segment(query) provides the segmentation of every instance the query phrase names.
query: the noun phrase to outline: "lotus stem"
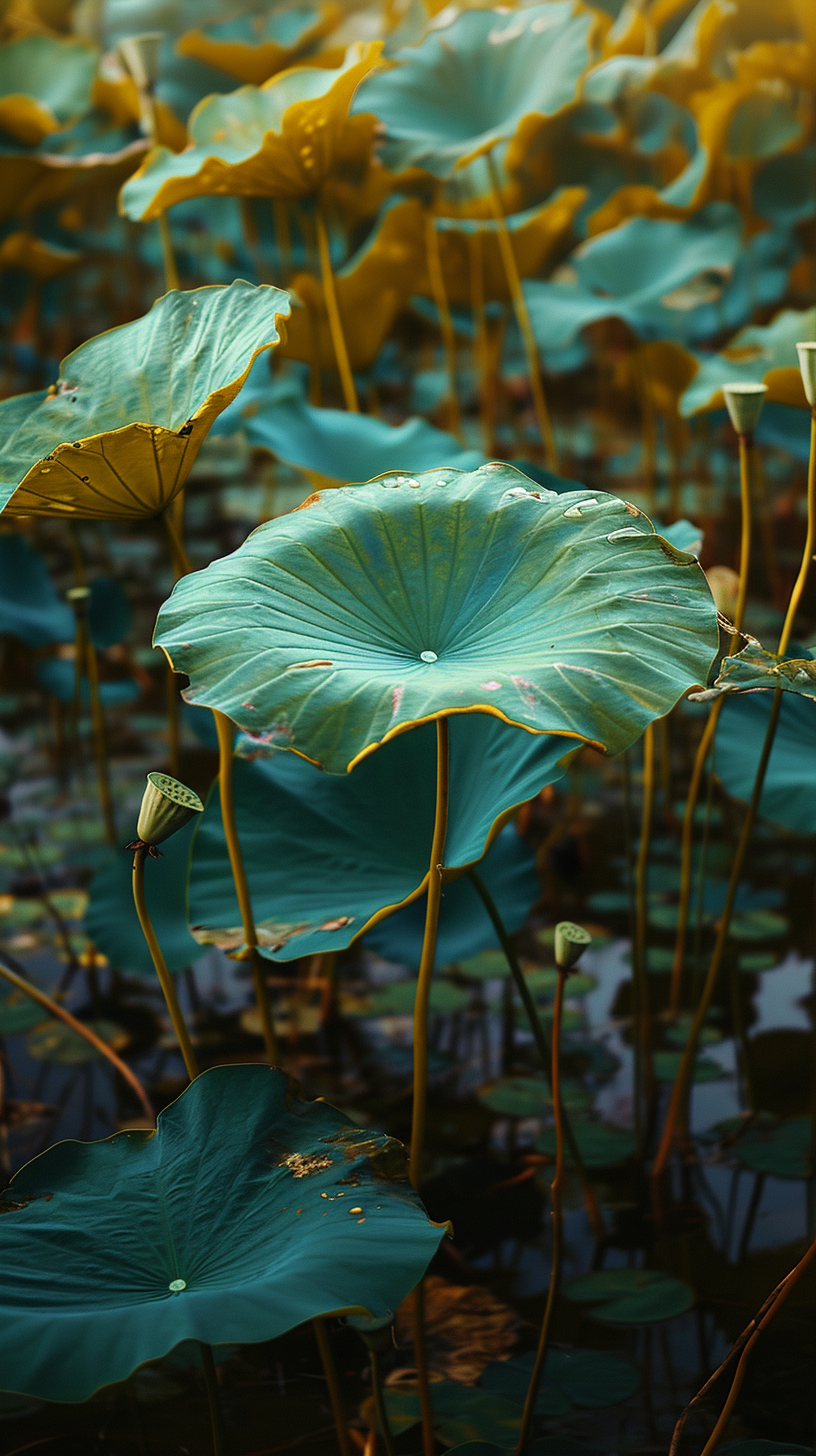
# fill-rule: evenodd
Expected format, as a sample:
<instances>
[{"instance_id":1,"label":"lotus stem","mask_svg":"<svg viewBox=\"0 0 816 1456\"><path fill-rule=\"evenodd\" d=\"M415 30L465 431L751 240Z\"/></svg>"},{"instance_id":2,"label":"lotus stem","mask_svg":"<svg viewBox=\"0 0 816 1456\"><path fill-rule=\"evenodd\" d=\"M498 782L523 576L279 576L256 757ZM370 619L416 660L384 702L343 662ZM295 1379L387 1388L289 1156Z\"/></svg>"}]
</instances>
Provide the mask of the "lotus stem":
<instances>
[{"instance_id":1,"label":"lotus stem","mask_svg":"<svg viewBox=\"0 0 816 1456\"><path fill-rule=\"evenodd\" d=\"M208 1343L198 1341L204 1375L211 1421L213 1456L224 1456L224 1428L219 1396L219 1389L216 1369L212 1349Z\"/></svg>"},{"instance_id":2,"label":"lotus stem","mask_svg":"<svg viewBox=\"0 0 816 1456\"><path fill-rule=\"evenodd\" d=\"M448 380L448 396L450 403L450 426L452 433L459 438L461 433L461 421L457 383L457 359L455 333L445 285L436 221L433 211L429 209L425 218L426 261L432 294L439 316Z\"/></svg>"},{"instance_id":3,"label":"lotus stem","mask_svg":"<svg viewBox=\"0 0 816 1456\"><path fill-rule=\"evenodd\" d=\"M179 523L175 518L173 510L174 502L171 501L162 513L162 518L168 538L173 568L177 580L193 571L193 567L187 554L179 528Z\"/></svg>"},{"instance_id":4,"label":"lotus stem","mask_svg":"<svg viewBox=\"0 0 816 1456\"><path fill-rule=\"evenodd\" d=\"M655 776L654 726L651 722L644 732L643 798L640 840L635 870L635 943L633 949L633 986L636 994L633 1012L634 1063L635 1071L634 1108L636 1137L639 1153L642 1157L645 1131L643 1116L644 1091L647 1107L652 1108L654 1100L654 1076L651 1055L651 1036L646 954L648 901L647 896L647 874L654 803Z\"/></svg>"},{"instance_id":5,"label":"lotus stem","mask_svg":"<svg viewBox=\"0 0 816 1456\"><path fill-rule=\"evenodd\" d=\"M486 158L491 184L491 204L497 226L497 235L505 273L526 357L532 397L547 466L556 475L559 471L557 451L542 380L538 350L523 290L517 263L502 204L499 175L493 155L488 151Z\"/></svg>"},{"instance_id":6,"label":"lotus stem","mask_svg":"<svg viewBox=\"0 0 816 1456\"><path fill-rule=\"evenodd\" d=\"M508 963L512 977L521 1000L538 1050L545 1076L552 1092L551 1067L551 1050L534 1000L497 907L484 882L472 866L467 873L482 902L491 921ZM606 1230L602 1214L580 1153L566 1110L562 1106L562 1119L567 1147L581 1185L583 1199L595 1240L599 1243L606 1238Z\"/></svg>"},{"instance_id":7,"label":"lotus stem","mask_svg":"<svg viewBox=\"0 0 816 1456\"><path fill-rule=\"evenodd\" d=\"M112 1048L89 1027L75 1017L6 963L10 958L4 951L0 964L0 977L17 989L22 991L43 1007L47 1013L63 1022L104 1056L131 1088L137 1097L147 1119L155 1126L155 1113L149 1098L140 1080L128 1065L114 1052Z\"/></svg>"},{"instance_id":8,"label":"lotus stem","mask_svg":"<svg viewBox=\"0 0 816 1456\"><path fill-rule=\"evenodd\" d=\"M657 1213L660 1207L660 1182L672 1148L678 1120L690 1083L699 1035L714 993L728 935L737 891L749 842L758 811L782 705L783 689L775 689L763 746L756 772L751 798L732 864L726 899L707 976L673 1088L660 1145L651 1174L653 1203ZM806 538L800 568L790 599L778 645L778 655L783 656L787 649L799 603L807 581L816 537L816 408L812 415L807 501L808 519Z\"/></svg>"},{"instance_id":9,"label":"lotus stem","mask_svg":"<svg viewBox=\"0 0 816 1456\"><path fill-rule=\"evenodd\" d=\"M564 1161L564 1126L560 1079L560 1035L565 983L568 972L559 965L553 1020L551 1080L556 1140L555 1170L551 1186L551 1203L553 1235L552 1262L547 1298L535 1360L526 1396L517 1448L517 1456L522 1456L528 1441L547 1353L551 1323L560 1282L563 1230L562 1192Z\"/></svg>"},{"instance_id":10,"label":"lotus stem","mask_svg":"<svg viewBox=\"0 0 816 1456\"><path fill-rule=\"evenodd\" d=\"M80 707L81 703L81 685L83 664L87 678L91 713L92 735L99 798L107 841L112 845L116 845L117 837L107 764L104 717L101 700L98 666L95 647L91 636L88 615L89 589L83 584L73 588L67 593L76 614L76 627L77 675L80 686Z\"/></svg>"},{"instance_id":11,"label":"lotus stem","mask_svg":"<svg viewBox=\"0 0 816 1456\"><path fill-rule=\"evenodd\" d=\"M213 708L219 748L219 787L222 818L234 885L239 907L247 956L251 964L256 1001L261 1023L267 1058L272 1065L278 1062L278 1052L266 981L266 969L264 961L257 948L257 935L251 900L236 823L233 787L233 724L228 716Z\"/></svg>"},{"instance_id":12,"label":"lotus stem","mask_svg":"<svg viewBox=\"0 0 816 1456\"><path fill-rule=\"evenodd\" d=\"M140 847L134 854L132 883L134 901L141 927L151 955L190 1081L196 1078L200 1070L179 1003L174 983L165 961L149 915L144 888L144 862L148 848Z\"/></svg>"},{"instance_id":13,"label":"lotus stem","mask_svg":"<svg viewBox=\"0 0 816 1456\"><path fill-rule=\"evenodd\" d=\"M369 1352L373 1396L377 1421L383 1440L387 1456L394 1456L392 1438L387 1409L384 1397L382 1377L378 1352L370 1347Z\"/></svg>"},{"instance_id":14,"label":"lotus stem","mask_svg":"<svg viewBox=\"0 0 816 1456\"><path fill-rule=\"evenodd\" d=\"M340 1385L327 1331L325 1317L317 1317L311 1320L320 1356L332 1408L339 1448L341 1456L354 1456Z\"/></svg>"},{"instance_id":15,"label":"lotus stem","mask_svg":"<svg viewBox=\"0 0 816 1456\"><path fill-rule=\"evenodd\" d=\"M179 289L180 283L168 216L166 211L162 211L158 218L158 224L161 246L165 288L165 292Z\"/></svg>"},{"instance_id":16,"label":"lotus stem","mask_svg":"<svg viewBox=\"0 0 816 1456\"><path fill-rule=\"evenodd\" d=\"M359 406L337 299L334 275L332 269L328 236L322 205L318 202L315 212L316 232L323 290L328 317L329 327L346 408L349 412L359 412Z\"/></svg>"},{"instance_id":17,"label":"lotus stem","mask_svg":"<svg viewBox=\"0 0 816 1456\"><path fill-rule=\"evenodd\" d=\"M494 381L490 363L490 347L485 306L482 249L482 237L477 229L467 235L469 262L470 301L475 330L475 350L479 387L479 406L484 450L489 459L495 453L494 430Z\"/></svg>"},{"instance_id":18,"label":"lotus stem","mask_svg":"<svg viewBox=\"0 0 816 1456\"><path fill-rule=\"evenodd\" d=\"M272 205L275 240L275 245L278 263L281 270L281 283L285 286L291 276L292 268L292 252L288 205L285 199L273 199Z\"/></svg>"},{"instance_id":19,"label":"lotus stem","mask_svg":"<svg viewBox=\"0 0 816 1456\"><path fill-rule=\"evenodd\" d=\"M430 1390L427 1350L425 1336L425 1293L424 1284L421 1280L412 1292L411 1315L412 1337L421 1415L423 1450L423 1456L434 1456L436 1446L433 1425L433 1411Z\"/></svg>"}]
</instances>

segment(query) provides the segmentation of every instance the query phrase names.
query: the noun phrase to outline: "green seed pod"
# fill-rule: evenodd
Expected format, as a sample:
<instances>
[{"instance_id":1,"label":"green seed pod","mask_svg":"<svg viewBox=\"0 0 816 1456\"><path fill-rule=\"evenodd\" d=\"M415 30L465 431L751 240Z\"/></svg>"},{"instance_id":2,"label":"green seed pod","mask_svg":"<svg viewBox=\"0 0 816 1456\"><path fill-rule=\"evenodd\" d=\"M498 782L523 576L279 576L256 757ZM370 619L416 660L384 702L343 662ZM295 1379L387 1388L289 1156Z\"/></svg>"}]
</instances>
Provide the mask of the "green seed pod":
<instances>
[{"instance_id":1,"label":"green seed pod","mask_svg":"<svg viewBox=\"0 0 816 1456\"><path fill-rule=\"evenodd\" d=\"M797 343L797 351L802 379L806 396L811 408L816 408L816 342L810 341Z\"/></svg>"},{"instance_id":2,"label":"green seed pod","mask_svg":"<svg viewBox=\"0 0 816 1456\"><path fill-rule=\"evenodd\" d=\"M204 805L197 794L175 779L163 773L151 772L148 776L139 815L137 827L138 838L146 845L155 845L165 840L181 828L197 813L203 812Z\"/></svg>"},{"instance_id":3,"label":"green seed pod","mask_svg":"<svg viewBox=\"0 0 816 1456\"><path fill-rule=\"evenodd\" d=\"M731 422L736 433L742 436L751 435L758 424L768 387L760 383L737 382L723 385L723 394Z\"/></svg>"},{"instance_id":4,"label":"green seed pod","mask_svg":"<svg viewBox=\"0 0 816 1456\"><path fill-rule=\"evenodd\" d=\"M564 921L558 923L555 928L554 941L554 947L556 964L559 970L567 971L573 968L591 941L592 937L588 931L572 922Z\"/></svg>"}]
</instances>

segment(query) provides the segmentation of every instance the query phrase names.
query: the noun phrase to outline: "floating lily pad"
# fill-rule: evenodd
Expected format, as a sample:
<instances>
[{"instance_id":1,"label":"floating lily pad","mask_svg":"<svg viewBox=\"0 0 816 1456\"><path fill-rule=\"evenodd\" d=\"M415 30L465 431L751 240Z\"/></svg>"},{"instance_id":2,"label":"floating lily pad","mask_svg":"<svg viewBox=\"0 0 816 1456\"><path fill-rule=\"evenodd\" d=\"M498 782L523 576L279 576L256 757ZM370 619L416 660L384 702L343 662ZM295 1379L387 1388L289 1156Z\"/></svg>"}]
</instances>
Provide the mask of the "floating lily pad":
<instances>
[{"instance_id":1,"label":"floating lily pad","mask_svg":"<svg viewBox=\"0 0 816 1456\"><path fill-rule=\"evenodd\" d=\"M42 1011L40 1007L40 1025L30 1032L26 1042L26 1050L33 1059L63 1065L77 1066L102 1059L102 1053L72 1028L61 1021L55 1020L42 1021ZM88 1027L115 1051L121 1051L130 1041L129 1033L120 1026L105 1020L94 1020L87 1023Z\"/></svg>"},{"instance_id":2,"label":"floating lily pad","mask_svg":"<svg viewBox=\"0 0 816 1456\"><path fill-rule=\"evenodd\" d=\"M571 1120L571 1126L583 1164L588 1167L599 1168L608 1168L624 1163L634 1156L636 1146L634 1134L611 1124L576 1117ZM554 1157L556 1152L555 1128L545 1128L534 1143L538 1151ZM573 1166L570 1151L568 1147L565 1151L566 1166Z\"/></svg>"},{"instance_id":3,"label":"floating lily pad","mask_svg":"<svg viewBox=\"0 0 816 1456\"><path fill-rule=\"evenodd\" d=\"M490 1391L446 1381L431 1383L430 1390L435 1430L446 1445L457 1445L463 1442L484 1442L500 1444L505 1449L513 1445L519 1434L521 1414L518 1404ZM398 1391L387 1388L384 1393L389 1424L395 1435L417 1423L421 1415L418 1394L414 1391Z\"/></svg>"},{"instance_id":4,"label":"floating lily pad","mask_svg":"<svg viewBox=\"0 0 816 1456\"><path fill-rule=\"evenodd\" d=\"M742 952L738 958L738 967L741 972L756 974L778 967L780 963L779 955L770 951L758 951L754 952Z\"/></svg>"},{"instance_id":5,"label":"floating lily pad","mask_svg":"<svg viewBox=\"0 0 816 1456\"><path fill-rule=\"evenodd\" d=\"M739 940L759 940L774 939L785 935L791 924L786 916L767 910L758 909L747 911L736 911L732 917L729 929L730 937Z\"/></svg>"},{"instance_id":6,"label":"floating lily pad","mask_svg":"<svg viewBox=\"0 0 816 1456\"><path fill-rule=\"evenodd\" d=\"M765 818L802 834L813 834L816 830L816 704L799 695L787 691L783 696L781 710L760 803L760 813ZM716 772L728 794L745 802L750 801L773 698L769 692L731 694L724 703L716 732Z\"/></svg>"},{"instance_id":7,"label":"floating lily pad","mask_svg":"<svg viewBox=\"0 0 816 1456\"><path fill-rule=\"evenodd\" d=\"M503 951L497 951L487 950L459 962L458 969L462 974L469 978L479 980L487 980L507 977L511 974L507 959Z\"/></svg>"},{"instance_id":8,"label":"floating lily pad","mask_svg":"<svg viewBox=\"0 0 816 1456\"><path fill-rule=\"evenodd\" d=\"M478 1093L479 1100L497 1115L523 1118L542 1117L552 1110L552 1100L548 1085L545 1081L529 1077L507 1077L482 1086ZM591 1095L581 1084L562 1080L562 1099L567 1108L579 1110L588 1108L591 1103Z\"/></svg>"},{"instance_id":9,"label":"floating lily pad","mask_svg":"<svg viewBox=\"0 0 816 1456\"><path fill-rule=\"evenodd\" d=\"M370 994L365 1000L365 1005L359 1014L366 1016L409 1015L413 1013L417 982L410 981L394 983ZM430 1010L432 1014L449 1014L463 1009L471 998L467 991L438 977L432 983L430 997Z\"/></svg>"},{"instance_id":10,"label":"floating lily pad","mask_svg":"<svg viewBox=\"0 0 816 1456\"><path fill-rule=\"evenodd\" d=\"M687 1284L658 1270L621 1268L592 1272L573 1281L564 1288L565 1297L571 1301L595 1305L592 1315L601 1322L613 1324L645 1324L670 1318L689 1310L695 1302L694 1290Z\"/></svg>"},{"instance_id":11,"label":"floating lily pad","mask_svg":"<svg viewBox=\"0 0 816 1456\"><path fill-rule=\"evenodd\" d=\"M693 1019L691 1014L677 1016L675 1021L667 1028L664 1034L667 1041L674 1045L684 1047L687 1043ZM706 1045L718 1043L723 1040L723 1035L719 1028L710 1024L701 1027L697 1040L698 1045Z\"/></svg>"},{"instance_id":12,"label":"floating lily pad","mask_svg":"<svg viewBox=\"0 0 816 1456\"><path fill-rule=\"evenodd\" d=\"M628 914L631 902L628 894L623 891L606 890L596 892L587 897L586 905L588 910L593 913L604 914L610 914L617 913Z\"/></svg>"},{"instance_id":13,"label":"floating lily pad","mask_svg":"<svg viewBox=\"0 0 816 1456\"><path fill-rule=\"evenodd\" d=\"M85 1401L99 1386L122 1380L138 1365L159 1358L185 1339L242 1344L268 1340L319 1314L357 1312L386 1319L421 1277L443 1234L408 1187L404 1153L397 1141L359 1128L327 1103L301 1101L278 1069L243 1064L205 1071L159 1118L157 1131L124 1132L98 1143L61 1142L27 1164L4 1192L0 1222L0 1351L4 1383L12 1390L55 1401Z\"/></svg>"},{"instance_id":14,"label":"floating lily pad","mask_svg":"<svg viewBox=\"0 0 816 1456\"><path fill-rule=\"evenodd\" d=\"M333 772L343 772L371 750L420 721L452 713L487 712L535 732L561 733L620 751L708 670L714 647L714 606L698 561L669 547L617 497L576 492L550 494L507 465L490 464L469 475L445 470L318 493L301 510L261 525L234 554L182 579L160 612L154 641L190 679L186 699L226 711L245 731L268 736Z\"/></svg>"},{"instance_id":15,"label":"floating lily pad","mask_svg":"<svg viewBox=\"0 0 816 1456\"><path fill-rule=\"evenodd\" d=\"M733 1150L741 1164L757 1172L788 1179L806 1179L812 1176L811 1161L812 1124L809 1115L784 1119L771 1127L758 1123L748 1126L735 1142Z\"/></svg>"},{"instance_id":16,"label":"floating lily pad","mask_svg":"<svg viewBox=\"0 0 816 1456\"><path fill-rule=\"evenodd\" d=\"M680 1051L658 1050L653 1054L654 1073L658 1081L674 1083L684 1054ZM719 1079L727 1075L722 1065L712 1058L698 1055L694 1064L693 1081L699 1083L708 1082Z\"/></svg>"},{"instance_id":17,"label":"floating lily pad","mask_svg":"<svg viewBox=\"0 0 816 1456\"><path fill-rule=\"evenodd\" d=\"M29 1031L43 1022L46 1015L42 1007L24 992L6 984L0 984L0 1036L13 1036Z\"/></svg>"},{"instance_id":18,"label":"floating lily pad","mask_svg":"<svg viewBox=\"0 0 816 1456\"><path fill-rule=\"evenodd\" d=\"M638 1369L628 1361L610 1353L587 1349L550 1349L547 1354L536 1411L540 1415L554 1416L563 1414L571 1408L602 1409L629 1398L639 1388L640 1380ZM517 1403L523 1408L535 1357L534 1352L528 1352L505 1361L490 1363L479 1378L479 1385Z\"/></svg>"}]
</instances>

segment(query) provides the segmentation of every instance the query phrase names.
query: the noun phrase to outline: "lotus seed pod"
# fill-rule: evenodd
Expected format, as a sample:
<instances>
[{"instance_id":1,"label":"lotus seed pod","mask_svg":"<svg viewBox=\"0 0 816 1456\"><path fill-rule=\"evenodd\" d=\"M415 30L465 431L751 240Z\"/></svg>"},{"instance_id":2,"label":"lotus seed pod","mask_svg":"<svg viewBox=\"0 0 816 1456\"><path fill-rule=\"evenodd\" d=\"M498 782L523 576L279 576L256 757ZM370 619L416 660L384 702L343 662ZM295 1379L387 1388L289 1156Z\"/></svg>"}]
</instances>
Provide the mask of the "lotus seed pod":
<instances>
[{"instance_id":1,"label":"lotus seed pod","mask_svg":"<svg viewBox=\"0 0 816 1456\"><path fill-rule=\"evenodd\" d=\"M811 408L816 408L816 341L796 343L801 374L806 397Z\"/></svg>"},{"instance_id":2,"label":"lotus seed pod","mask_svg":"<svg viewBox=\"0 0 816 1456\"><path fill-rule=\"evenodd\" d=\"M740 382L723 385L723 393L727 409L735 432L741 436L751 435L758 424L767 391L767 386L759 383Z\"/></svg>"},{"instance_id":3,"label":"lotus seed pod","mask_svg":"<svg viewBox=\"0 0 816 1456\"><path fill-rule=\"evenodd\" d=\"M86 602L90 595L90 589L86 586L76 586L66 590L66 600L73 605L81 605Z\"/></svg>"},{"instance_id":4,"label":"lotus seed pod","mask_svg":"<svg viewBox=\"0 0 816 1456\"><path fill-rule=\"evenodd\" d=\"M198 795L177 780L163 773L151 772L148 776L138 819L137 830L138 837L144 844L154 845L162 842L180 829L197 813L203 812L203 804Z\"/></svg>"},{"instance_id":5,"label":"lotus seed pod","mask_svg":"<svg viewBox=\"0 0 816 1456\"><path fill-rule=\"evenodd\" d=\"M557 967L561 970L570 970L577 962L591 941L591 936L588 931L572 922L564 921L558 923L555 928L554 941L555 958Z\"/></svg>"},{"instance_id":6,"label":"lotus seed pod","mask_svg":"<svg viewBox=\"0 0 816 1456\"><path fill-rule=\"evenodd\" d=\"M118 48L121 59L140 92L151 92L158 79L160 67L160 49L164 32L147 32L121 39Z\"/></svg>"}]
</instances>

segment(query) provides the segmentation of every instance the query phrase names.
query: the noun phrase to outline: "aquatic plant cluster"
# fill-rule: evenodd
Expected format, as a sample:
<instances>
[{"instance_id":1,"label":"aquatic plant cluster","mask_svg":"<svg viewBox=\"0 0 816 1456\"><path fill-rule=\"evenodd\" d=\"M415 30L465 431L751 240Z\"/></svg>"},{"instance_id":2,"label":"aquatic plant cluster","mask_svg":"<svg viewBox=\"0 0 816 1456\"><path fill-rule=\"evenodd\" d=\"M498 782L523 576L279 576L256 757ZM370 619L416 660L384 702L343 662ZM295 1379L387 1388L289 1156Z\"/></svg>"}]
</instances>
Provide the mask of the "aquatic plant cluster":
<instances>
[{"instance_id":1,"label":"aquatic plant cluster","mask_svg":"<svg viewBox=\"0 0 816 1456\"><path fill-rule=\"evenodd\" d=\"M816 1253L816 943L813 918L816 699L816 9L801 0L552 0L493 8L426 0L6 0L0 11L0 1153L0 1430L3 1451L271 1453L293 1450L374 1456L623 1456L639 1452L812 1456L813 1271Z\"/></svg>"}]
</instances>

